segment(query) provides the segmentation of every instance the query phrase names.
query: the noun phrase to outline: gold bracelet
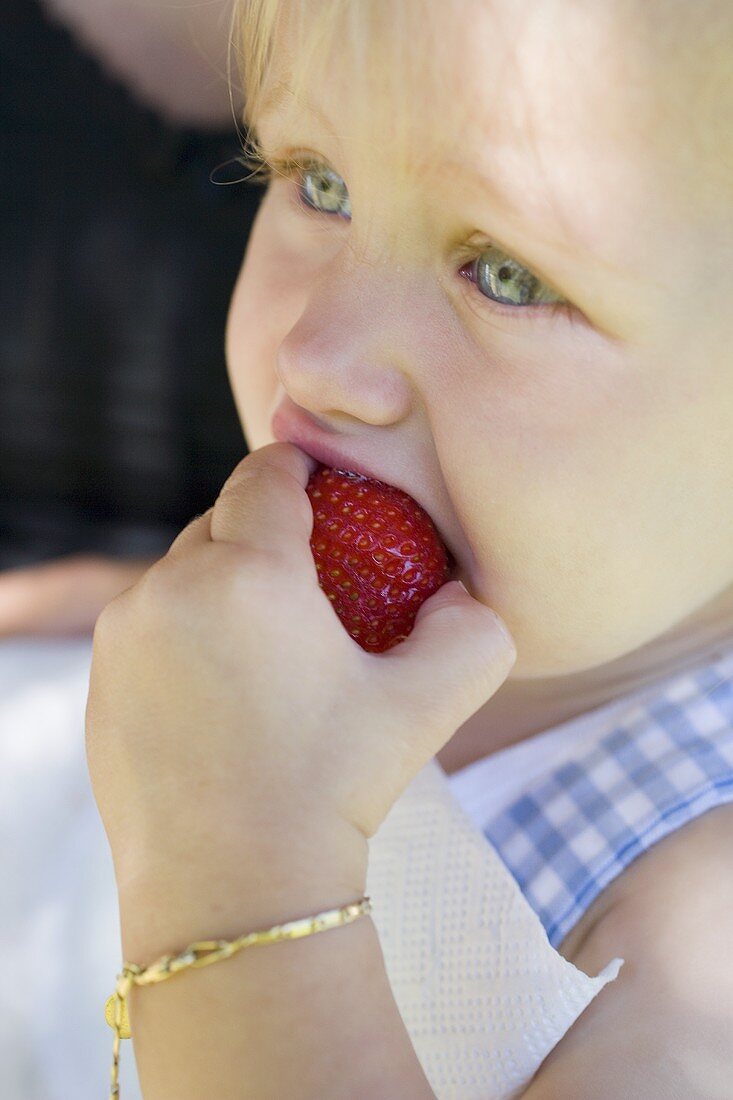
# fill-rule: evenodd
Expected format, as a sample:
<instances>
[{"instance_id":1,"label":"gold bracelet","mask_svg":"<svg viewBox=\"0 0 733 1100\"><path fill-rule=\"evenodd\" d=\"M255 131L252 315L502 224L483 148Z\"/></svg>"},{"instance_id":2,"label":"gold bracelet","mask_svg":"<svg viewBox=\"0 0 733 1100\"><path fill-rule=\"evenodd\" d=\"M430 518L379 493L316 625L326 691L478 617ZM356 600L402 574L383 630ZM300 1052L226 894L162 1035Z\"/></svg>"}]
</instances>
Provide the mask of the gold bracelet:
<instances>
[{"instance_id":1,"label":"gold bracelet","mask_svg":"<svg viewBox=\"0 0 733 1100\"><path fill-rule=\"evenodd\" d=\"M302 937L348 923L371 912L371 899L365 895L359 901L267 929L248 933L231 942L221 940L199 941L191 944L178 955L165 955L145 969L133 963L124 963L114 992L105 1002L105 1020L114 1031L110 1100L119 1100L120 1092L118 1080L120 1039L131 1038L126 999L132 984L145 985L160 982L189 967L201 967L231 956L246 947Z\"/></svg>"}]
</instances>

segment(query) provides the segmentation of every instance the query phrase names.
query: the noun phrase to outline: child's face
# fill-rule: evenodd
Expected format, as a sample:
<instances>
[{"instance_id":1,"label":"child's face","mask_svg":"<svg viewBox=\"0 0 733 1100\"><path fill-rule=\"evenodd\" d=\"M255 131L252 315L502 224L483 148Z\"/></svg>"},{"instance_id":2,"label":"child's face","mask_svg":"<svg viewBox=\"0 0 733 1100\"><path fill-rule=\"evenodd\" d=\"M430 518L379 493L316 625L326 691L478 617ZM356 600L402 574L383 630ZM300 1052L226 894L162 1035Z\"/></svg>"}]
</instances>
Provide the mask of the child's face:
<instances>
[{"instance_id":1,"label":"child's face","mask_svg":"<svg viewBox=\"0 0 733 1100\"><path fill-rule=\"evenodd\" d=\"M309 106L286 116L278 107L257 121L257 134L268 152L312 162L297 178L274 180L263 201L234 294L227 333L227 354L234 393L251 450L273 441L271 417L286 395L324 425L323 440L416 498L430 513L455 555L468 588L505 618L519 650L512 678L561 676L611 662L689 619L691 633L708 604L733 621L733 377L729 356L733 331L733 212L719 193L710 165L693 148L716 105L695 98L693 24L657 48L669 30L633 21L630 5L556 0L539 6L425 2L430 42L450 43L451 72L403 87L411 108L415 172L402 173L389 119L376 103L370 132L354 133L356 96L343 50L308 83ZM458 132L450 127L457 101L468 112ZM298 206L299 195L321 207L321 213Z\"/></svg>"}]
</instances>

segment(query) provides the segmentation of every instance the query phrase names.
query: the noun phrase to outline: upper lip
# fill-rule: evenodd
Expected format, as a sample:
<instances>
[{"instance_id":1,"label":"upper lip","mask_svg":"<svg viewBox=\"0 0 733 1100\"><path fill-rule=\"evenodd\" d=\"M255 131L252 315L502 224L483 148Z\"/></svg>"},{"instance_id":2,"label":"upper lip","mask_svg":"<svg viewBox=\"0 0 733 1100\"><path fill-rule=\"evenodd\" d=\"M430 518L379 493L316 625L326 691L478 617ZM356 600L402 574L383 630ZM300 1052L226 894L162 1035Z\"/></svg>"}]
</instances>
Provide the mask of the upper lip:
<instances>
[{"instance_id":1,"label":"upper lip","mask_svg":"<svg viewBox=\"0 0 733 1100\"><path fill-rule=\"evenodd\" d=\"M325 466L358 474L385 482L385 478L373 467L347 455L337 447L325 442L322 437L322 430L315 425L308 413L286 400L278 408L272 418L271 431L277 441L295 444Z\"/></svg>"}]
</instances>

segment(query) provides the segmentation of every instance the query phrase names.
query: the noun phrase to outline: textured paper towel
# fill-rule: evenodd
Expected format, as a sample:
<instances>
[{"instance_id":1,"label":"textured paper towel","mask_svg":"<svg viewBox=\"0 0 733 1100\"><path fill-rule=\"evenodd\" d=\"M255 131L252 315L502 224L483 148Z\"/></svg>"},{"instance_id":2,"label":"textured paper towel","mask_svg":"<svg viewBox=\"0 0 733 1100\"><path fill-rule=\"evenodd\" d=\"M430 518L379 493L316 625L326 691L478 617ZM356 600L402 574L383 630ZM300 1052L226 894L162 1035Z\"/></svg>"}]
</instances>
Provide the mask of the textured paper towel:
<instances>
[{"instance_id":1,"label":"textured paper towel","mask_svg":"<svg viewBox=\"0 0 733 1100\"><path fill-rule=\"evenodd\" d=\"M520 1095L547 1055L600 990L617 976L623 959L612 959L595 978L585 975L550 946L543 927L495 850L455 800L444 772L434 760L407 787L371 841L367 884L392 990L422 1067L438 1100L506 1100Z\"/></svg>"}]
</instances>

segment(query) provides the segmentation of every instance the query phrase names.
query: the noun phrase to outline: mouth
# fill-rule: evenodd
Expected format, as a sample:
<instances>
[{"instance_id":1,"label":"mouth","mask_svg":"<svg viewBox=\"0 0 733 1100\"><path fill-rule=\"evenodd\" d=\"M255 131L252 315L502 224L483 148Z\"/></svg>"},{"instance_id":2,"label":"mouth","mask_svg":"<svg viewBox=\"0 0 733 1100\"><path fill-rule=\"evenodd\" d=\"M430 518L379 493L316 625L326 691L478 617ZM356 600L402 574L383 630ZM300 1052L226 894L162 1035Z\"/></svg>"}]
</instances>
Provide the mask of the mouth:
<instances>
[{"instance_id":1,"label":"mouth","mask_svg":"<svg viewBox=\"0 0 733 1100\"><path fill-rule=\"evenodd\" d=\"M411 496L429 515L447 551L451 579L455 578L460 569L460 564L454 547L426 506L406 488L387 479L370 464L352 458L339 448L324 440L322 435L327 429L318 428L305 412L286 399L278 408L272 418L271 431L276 441L294 444L324 466L343 472L357 474L395 487Z\"/></svg>"}]
</instances>

